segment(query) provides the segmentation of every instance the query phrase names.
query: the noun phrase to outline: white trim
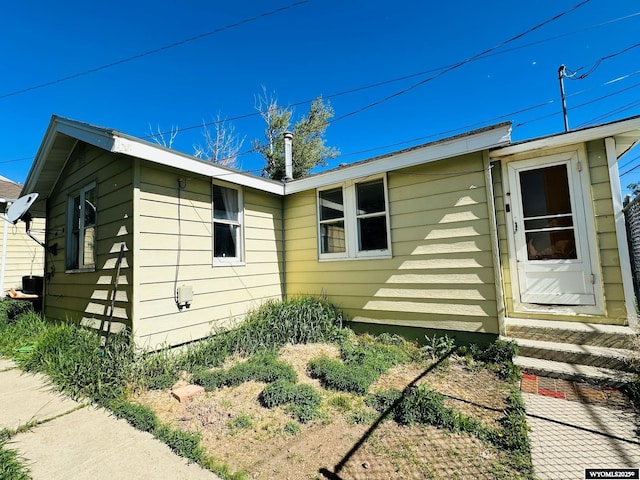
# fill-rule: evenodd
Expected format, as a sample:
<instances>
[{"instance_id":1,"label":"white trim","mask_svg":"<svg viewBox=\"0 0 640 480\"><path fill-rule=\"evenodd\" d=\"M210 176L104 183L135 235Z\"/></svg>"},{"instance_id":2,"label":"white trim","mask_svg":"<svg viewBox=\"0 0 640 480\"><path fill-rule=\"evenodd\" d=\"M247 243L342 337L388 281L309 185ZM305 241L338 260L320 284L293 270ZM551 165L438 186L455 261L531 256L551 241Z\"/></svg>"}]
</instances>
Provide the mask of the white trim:
<instances>
[{"instance_id":1,"label":"white trim","mask_svg":"<svg viewBox=\"0 0 640 480\"><path fill-rule=\"evenodd\" d=\"M316 221L317 243L317 253L319 261L338 260L371 259L392 258L390 214L389 209L387 174L382 174L371 177L353 180L337 185L332 185L316 190ZM357 185L382 179L385 208L384 214L386 225L387 248L375 250L359 250L357 203ZM321 253L320 196L320 192L335 189L342 188L344 213L343 218L345 234L345 251L334 253Z\"/></svg>"},{"instance_id":2,"label":"white trim","mask_svg":"<svg viewBox=\"0 0 640 480\"><path fill-rule=\"evenodd\" d=\"M395 152L381 158L323 173L287 183L284 188L286 195L313 189L326 187L354 180L380 174L399 169L419 165L500 146L507 144L510 140L510 126L502 125L485 131L419 147L403 152Z\"/></svg>"},{"instance_id":3,"label":"white trim","mask_svg":"<svg viewBox=\"0 0 640 480\"><path fill-rule=\"evenodd\" d=\"M491 229L490 236L496 296L496 303L499 334L503 336L507 334L506 331L504 291L504 284L502 274L501 261L499 247L498 227L496 211L495 196L493 181L492 167L487 151L483 152L483 164L485 172L485 185L488 213Z\"/></svg>"},{"instance_id":4,"label":"white trim","mask_svg":"<svg viewBox=\"0 0 640 480\"><path fill-rule=\"evenodd\" d=\"M218 181L213 179L211 189L211 213L212 267L235 266L240 266L245 265L245 251L244 206L243 190L240 186L230 183ZM213 188L216 186L236 191L237 197L237 220L233 221L215 218L215 207L213 204ZM236 257L215 257L215 223L219 223L227 225L237 225L236 250Z\"/></svg>"},{"instance_id":5,"label":"white trim","mask_svg":"<svg viewBox=\"0 0 640 480\"><path fill-rule=\"evenodd\" d=\"M493 159L516 154L532 152L536 150L562 147L570 145L622 134L626 132L636 131L636 136L640 127L640 117L635 117L630 119L599 126L591 127L580 130L563 133L548 137L532 140L525 141L521 143L510 145L492 150L489 155Z\"/></svg>"},{"instance_id":6,"label":"white trim","mask_svg":"<svg viewBox=\"0 0 640 480\"><path fill-rule=\"evenodd\" d=\"M67 195L67 200L66 239L64 264L66 273L74 273L95 271L97 262L97 239L98 213L96 208L94 229L93 252L93 262L89 264L85 262L84 253L85 227L84 223L85 211L85 196L88 191L96 190L95 195L97 201L98 194L96 181L92 181L73 193ZM76 268L69 268L69 249L72 245L73 229L72 223L75 211L73 202L75 197L79 197L79 207L78 248L74 262L78 265Z\"/></svg>"},{"instance_id":7,"label":"white trim","mask_svg":"<svg viewBox=\"0 0 640 480\"><path fill-rule=\"evenodd\" d=\"M625 301L625 305L627 312L627 319L630 326L635 328L638 323L638 317L636 312L635 297L628 244L626 225L623 209L623 203L616 150L615 139L610 136L605 139L605 144L613 206L614 218L619 255Z\"/></svg>"},{"instance_id":8,"label":"white trim","mask_svg":"<svg viewBox=\"0 0 640 480\"><path fill-rule=\"evenodd\" d=\"M146 160L163 165L168 166L232 183L242 186L254 188L267 192L281 195L285 194L283 185L277 182L241 172L225 168L218 165L195 158L188 155L155 146L146 142L120 136L114 136L115 141L111 151L137 157Z\"/></svg>"}]
</instances>

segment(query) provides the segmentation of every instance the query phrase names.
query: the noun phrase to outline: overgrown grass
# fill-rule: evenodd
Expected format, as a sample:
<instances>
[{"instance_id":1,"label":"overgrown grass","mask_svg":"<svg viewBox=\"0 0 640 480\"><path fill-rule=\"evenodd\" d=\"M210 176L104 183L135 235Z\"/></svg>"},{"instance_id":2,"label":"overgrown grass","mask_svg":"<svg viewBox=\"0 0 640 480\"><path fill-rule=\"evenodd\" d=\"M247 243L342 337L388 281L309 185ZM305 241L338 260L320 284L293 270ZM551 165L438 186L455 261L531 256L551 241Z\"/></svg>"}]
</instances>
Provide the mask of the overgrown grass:
<instances>
[{"instance_id":1,"label":"overgrown grass","mask_svg":"<svg viewBox=\"0 0 640 480\"><path fill-rule=\"evenodd\" d=\"M320 379L325 387L335 390L355 393L359 395L366 394L371 384L375 382L383 373L393 366L409 361L411 357L406 345L388 344L366 338L365 341L355 343L349 340L342 340L341 345L341 360L333 359L326 356L321 356L311 360L308 365L308 373L314 378Z\"/></svg>"},{"instance_id":2,"label":"overgrown grass","mask_svg":"<svg viewBox=\"0 0 640 480\"><path fill-rule=\"evenodd\" d=\"M347 335L347 330L342 327L344 319L342 313L326 300L308 296L301 296L282 301L270 300L255 310L248 313L243 323L233 330L219 332L206 339L189 346L180 355L166 350L146 355L143 362L137 364L134 388L166 388L176 381L182 371L193 372L221 366L228 357L235 355L250 357L256 352L265 351L277 351L287 343L293 344L323 342L335 342Z\"/></svg>"},{"instance_id":3,"label":"overgrown grass","mask_svg":"<svg viewBox=\"0 0 640 480\"><path fill-rule=\"evenodd\" d=\"M500 420L500 428L492 428L485 426L479 421L445 405L445 396L432 390L427 384L420 384L411 387L404 392L394 389L386 390L367 397L366 404L393 419L401 425L424 424L448 430L452 432L469 434L478 438L514 455L514 462L520 471L531 473L530 449L524 404L518 388L513 388L508 399L504 417Z\"/></svg>"},{"instance_id":4,"label":"overgrown grass","mask_svg":"<svg viewBox=\"0 0 640 480\"><path fill-rule=\"evenodd\" d=\"M193 382L204 387L207 392L223 386L235 386L251 380L269 383L280 379L292 382L296 382L296 373L292 366L286 362L278 361L276 352L268 350L256 353L246 361L237 364L225 370L217 370L213 371L205 370L200 370L194 373L192 377Z\"/></svg>"},{"instance_id":5,"label":"overgrown grass","mask_svg":"<svg viewBox=\"0 0 640 480\"><path fill-rule=\"evenodd\" d=\"M392 335L355 337L342 327L343 315L327 302L309 297L300 297L284 302L269 302L250 314L245 322L234 330L223 332L188 347L178 353L167 350L145 355L136 355L127 333L112 336L108 350L101 352L99 336L95 332L76 325L47 323L30 309L30 304L0 302L0 354L14 356L23 368L48 374L56 384L74 398L87 397L112 409L115 415L124 418L136 428L150 433L167 444L175 452L210 469L223 478L233 480L247 478L243 472L234 473L224 464L206 454L198 436L161 424L152 410L126 401L129 388L169 388L183 371L192 372L194 380L209 390L225 385L236 385L249 379L269 383L260 396L261 403L269 408L280 405L302 424L322 416L320 394L308 385L295 384L295 373L291 366L277 360L277 351L286 343L331 342L340 345L341 360L319 357L310 362L308 371L329 389L365 395L371 384L392 366L419 358L419 354L440 355L443 349L451 350L450 342L433 339L432 350L420 352L418 347ZM531 468L524 409L517 388L512 394L499 428L490 430L477 421L445 406L441 395L424 386L416 386L404 392L389 390L367 397L366 403L380 412L389 411L391 417L401 424L426 423L457 432L473 435L510 453L514 464L521 472ZM488 366L506 378L515 378L519 373L511 361L516 352L515 345L500 341L485 350L470 347L467 357L471 362ZM354 423L372 423L375 414L363 407L351 408L348 396L336 396L329 406L342 412ZM0 468L19 467L21 463L4 446L0 437ZM212 371L206 369L220 366L231 355L244 356L247 360L228 369ZM237 417L230 422L235 429L250 428L251 418ZM294 436L301 432L298 424L291 421L283 433Z\"/></svg>"},{"instance_id":6,"label":"overgrown grass","mask_svg":"<svg viewBox=\"0 0 640 480\"><path fill-rule=\"evenodd\" d=\"M31 478L27 469L20 460L18 454L14 450L7 448L6 441L0 439L0 479L7 480L28 480Z\"/></svg>"},{"instance_id":7,"label":"overgrown grass","mask_svg":"<svg viewBox=\"0 0 640 480\"><path fill-rule=\"evenodd\" d=\"M291 366L275 360L275 351L287 343L331 342L340 339L345 333L342 314L328 302L310 297L299 297L283 302L270 301L247 316L246 321L236 329L218 334L185 349L183 353L176 354L167 350L145 355L136 355L128 332L112 336L108 348L103 352L100 348L100 338L95 331L70 323L50 323L31 310L31 303L0 300L0 354L14 357L25 370L46 373L59 388L74 398L88 398L112 409L117 416L124 418L137 428L151 433L168 445L177 453L208 468L225 479L234 480L248 478L243 472L232 473L225 464L205 455L198 436L170 428L159 423L154 413L144 407L129 403L126 399L127 388L169 388L183 371L198 371L203 379L202 369L220 366L229 355L240 354L248 357L260 351L253 359L216 376L213 382L219 385L233 385L249 379L271 382L278 379L295 380L295 373ZM308 421L318 415L314 405L316 392L310 392L302 385L293 388L293 400L287 408L301 421ZM14 456L1 446L2 468L13 468Z\"/></svg>"},{"instance_id":8,"label":"overgrown grass","mask_svg":"<svg viewBox=\"0 0 640 480\"><path fill-rule=\"evenodd\" d=\"M287 405L288 412L301 423L307 423L320 415L321 396L314 388L306 384L295 384L285 379L281 379L267 385L262 392L259 399L262 405L268 408L272 408L276 406Z\"/></svg>"}]
</instances>

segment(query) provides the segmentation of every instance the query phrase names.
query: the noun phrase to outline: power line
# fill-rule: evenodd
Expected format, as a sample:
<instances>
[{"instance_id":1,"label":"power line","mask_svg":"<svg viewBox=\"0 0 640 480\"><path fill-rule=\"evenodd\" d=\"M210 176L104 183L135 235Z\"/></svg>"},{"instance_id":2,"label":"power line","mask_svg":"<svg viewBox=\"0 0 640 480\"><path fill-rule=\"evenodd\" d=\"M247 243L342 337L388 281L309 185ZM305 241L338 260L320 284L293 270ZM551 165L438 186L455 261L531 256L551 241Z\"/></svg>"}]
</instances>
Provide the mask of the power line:
<instances>
[{"instance_id":1,"label":"power line","mask_svg":"<svg viewBox=\"0 0 640 480\"><path fill-rule=\"evenodd\" d=\"M497 45L472 56L453 65L428 78L414 84L408 87L362 107L334 119L329 123L334 123L348 117L352 116L379 105L389 100L407 93L412 90L426 83L442 76L462 66L477 60L498 49L521 38L526 35L543 27L574 11L584 5L590 2L590 0L584 0L565 11L550 18L541 23L534 26L502 42Z\"/></svg>"},{"instance_id":2,"label":"power line","mask_svg":"<svg viewBox=\"0 0 640 480\"><path fill-rule=\"evenodd\" d=\"M637 43L612 54L599 58L594 64L587 72L577 76L576 75L583 67L581 67L565 77L571 80L581 80L587 77L594 72L600 66L602 62L621 55L635 48L640 47L640 43Z\"/></svg>"},{"instance_id":3,"label":"power line","mask_svg":"<svg viewBox=\"0 0 640 480\"><path fill-rule=\"evenodd\" d=\"M490 51L494 49L487 50L488 53L484 53L478 54L476 60L487 58L534 46L543 43L607 25L638 16L640 12L635 13L596 24L591 25L583 28L522 45L499 51ZM354 93L406 80L435 72L445 73L444 70L452 70L460 66L460 63L454 63L398 77L393 78L327 95L322 95L322 99L329 99ZM234 121L260 115L260 112L252 112L209 122L204 122L179 129L185 131L209 126L229 121ZM294 107L312 103L316 98L291 103L286 107ZM581 6L580 4L567 11L547 21L548 23L560 17ZM155 135L171 134L170 130L169 131L161 132ZM419 83L425 83L436 77L432 77ZM150 138L154 135L148 135L140 138ZM530 30L530 32L540 27L542 24ZM503 42L504 44L508 43L514 39ZM524 36L528 31L519 36ZM500 45L493 48L495 49L500 47ZM412 89L416 87L409 87Z\"/></svg>"},{"instance_id":4,"label":"power line","mask_svg":"<svg viewBox=\"0 0 640 480\"><path fill-rule=\"evenodd\" d=\"M0 95L0 100L6 98L64 82L73 79L91 74L145 57L159 53L209 36L247 24L266 17L271 16L296 7L309 2L309 0L300 0L295 3L256 15L195 36L166 45L135 55L103 65L54 80L8 93Z\"/></svg>"},{"instance_id":5,"label":"power line","mask_svg":"<svg viewBox=\"0 0 640 480\"><path fill-rule=\"evenodd\" d=\"M634 171L638 168L640 167L640 164L638 164L625 172L621 174L620 173L620 177L622 177ZM639 158L639 157L636 157L636 161Z\"/></svg>"}]
</instances>

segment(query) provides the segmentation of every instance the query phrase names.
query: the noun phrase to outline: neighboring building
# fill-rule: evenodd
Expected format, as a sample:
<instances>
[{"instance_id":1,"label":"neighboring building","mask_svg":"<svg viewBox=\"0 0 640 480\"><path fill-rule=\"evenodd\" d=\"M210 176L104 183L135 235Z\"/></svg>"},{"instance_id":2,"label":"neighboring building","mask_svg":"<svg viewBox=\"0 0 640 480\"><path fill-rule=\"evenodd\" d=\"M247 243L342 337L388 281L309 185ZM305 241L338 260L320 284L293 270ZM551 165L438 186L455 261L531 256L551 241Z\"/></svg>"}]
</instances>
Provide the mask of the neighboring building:
<instances>
[{"instance_id":1,"label":"neighboring building","mask_svg":"<svg viewBox=\"0 0 640 480\"><path fill-rule=\"evenodd\" d=\"M0 269L0 290L3 296L6 291L12 288L16 290L22 289L22 277L31 275L42 276L44 267L44 249L33 240L26 235L24 223L20 222L14 225L0 218L0 239L1 244ZM0 213L3 217L13 201L18 200L22 186L0 175ZM32 230L44 235L44 220L35 218L32 224Z\"/></svg>"},{"instance_id":2,"label":"neighboring building","mask_svg":"<svg viewBox=\"0 0 640 480\"><path fill-rule=\"evenodd\" d=\"M132 328L138 345L153 348L165 344L175 345L203 337L269 299L300 294L325 295L348 313L361 329L399 328L415 336L424 329L446 330L455 334L500 334L508 317L573 320L619 325L635 321L634 299L616 162L640 139L640 117L513 144L507 122L283 184L212 164L118 132L53 116L22 193L39 192L34 211L47 216L47 247L57 246L58 255L48 257L44 312L49 318L99 322L109 315L116 263L122 244L125 248L113 318Z\"/></svg>"}]
</instances>

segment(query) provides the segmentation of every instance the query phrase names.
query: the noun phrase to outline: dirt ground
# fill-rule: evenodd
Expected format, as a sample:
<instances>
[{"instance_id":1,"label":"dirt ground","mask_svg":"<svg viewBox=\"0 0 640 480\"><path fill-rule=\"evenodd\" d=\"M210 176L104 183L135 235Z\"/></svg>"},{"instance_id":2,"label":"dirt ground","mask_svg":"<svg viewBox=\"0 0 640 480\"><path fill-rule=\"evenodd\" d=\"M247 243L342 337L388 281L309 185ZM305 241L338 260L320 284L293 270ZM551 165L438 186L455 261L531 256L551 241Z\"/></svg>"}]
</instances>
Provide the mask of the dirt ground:
<instances>
[{"instance_id":1,"label":"dirt ground","mask_svg":"<svg viewBox=\"0 0 640 480\"><path fill-rule=\"evenodd\" d=\"M304 424L297 424L283 408L268 409L261 406L257 399L265 384L250 381L237 387L223 388L180 403L171 396L170 391L147 391L134 400L155 409L161 421L191 432L198 432L208 453L227 464L234 471L245 471L253 479L423 479L472 479L517 478L519 474L510 468L504 453L468 435L460 435L428 426L400 426L392 421L378 422L378 414L364 405L362 397L323 390L317 381L307 376L306 365L309 360L323 353L335 357L339 355L337 348L324 344L286 346L281 353L281 359L290 363L297 371L298 381L315 385L323 394L323 418ZM371 387L372 392L392 387L403 389L412 382L427 383L435 390L448 396L447 404L490 425L495 425L501 416L509 390L508 385L486 370L470 371L453 359L446 368L433 369L424 374L428 366L404 365L393 368ZM361 424L353 423L353 415L359 412L368 414L368 422Z\"/></svg>"}]
</instances>

